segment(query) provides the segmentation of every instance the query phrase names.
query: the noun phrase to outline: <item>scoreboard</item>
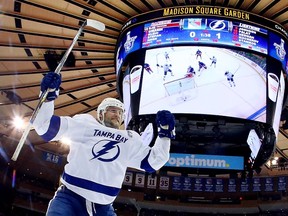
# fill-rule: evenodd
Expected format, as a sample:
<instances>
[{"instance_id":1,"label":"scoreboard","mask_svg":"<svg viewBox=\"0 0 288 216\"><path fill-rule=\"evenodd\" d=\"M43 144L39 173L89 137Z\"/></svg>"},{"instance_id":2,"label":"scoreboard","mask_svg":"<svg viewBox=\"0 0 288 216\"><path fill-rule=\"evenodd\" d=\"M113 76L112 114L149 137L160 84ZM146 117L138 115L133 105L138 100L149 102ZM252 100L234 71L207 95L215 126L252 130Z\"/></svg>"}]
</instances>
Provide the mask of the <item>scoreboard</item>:
<instances>
[{"instance_id":1,"label":"scoreboard","mask_svg":"<svg viewBox=\"0 0 288 216\"><path fill-rule=\"evenodd\" d=\"M187 147L192 143L185 138L203 134L193 127L199 123L193 118L198 118L202 121L209 122L220 117L225 119L227 125L223 125L224 131L230 131L229 124L235 125L235 132L230 140L220 139L219 144L229 142L234 143L243 138L244 150L239 146L231 156L244 156L244 163L247 163L247 154L253 161L253 166L257 167L266 162L274 150L274 146L279 129L280 118L283 106L287 100L288 50L288 33L280 24L255 14L230 8L206 6L195 6L191 5L159 9L142 14L133 17L124 24L118 38L115 53L115 61L117 77L117 89L124 103L126 112L125 125L129 127L129 122L136 125L142 118L155 115L158 110L169 109L179 120L183 117L189 119L188 123L192 130L176 131L184 135L176 137L177 142L187 142ZM195 68L193 80L184 80L188 68ZM216 134L209 134L209 129L206 130L207 136L203 135L202 142ZM234 86L230 83L231 79L225 76L229 71L235 81ZM199 62L207 64L205 69L201 70ZM236 128L238 123L244 123L248 126ZM222 147L225 154L229 154L229 148ZM202 153L210 155L209 149L204 149ZM215 57L218 63L213 66L211 62ZM198 50L203 54L198 60ZM215 141L207 141L209 145ZM174 153L181 153L177 149ZM250 152L246 152L248 148Z\"/></svg>"},{"instance_id":2,"label":"scoreboard","mask_svg":"<svg viewBox=\"0 0 288 216\"><path fill-rule=\"evenodd\" d=\"M143 47L147 48L155 46L171 44L198 43L205 44L228 45L244 48L267 54L268 50L267 30L263 28L239 22L220 19L194 18L184 18L182 19L171 19L162 21L158 21L145 24L144 26Z\"/></svg>"}]
</instances>

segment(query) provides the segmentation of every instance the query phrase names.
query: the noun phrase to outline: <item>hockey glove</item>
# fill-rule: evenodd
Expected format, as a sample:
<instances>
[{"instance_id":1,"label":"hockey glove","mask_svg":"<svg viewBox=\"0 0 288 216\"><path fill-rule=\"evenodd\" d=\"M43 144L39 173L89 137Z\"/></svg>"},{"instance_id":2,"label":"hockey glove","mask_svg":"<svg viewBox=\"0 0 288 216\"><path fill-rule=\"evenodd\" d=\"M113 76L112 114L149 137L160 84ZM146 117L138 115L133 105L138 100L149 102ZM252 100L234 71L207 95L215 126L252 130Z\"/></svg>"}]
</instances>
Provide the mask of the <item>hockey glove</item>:
<instances>
[{"instance_id":1,"label":"hockey glove","mask_svg":"<svg viewBox=\"0 0 288 216\"><path fill-rule=\"evenodd\" d=\"M175 119L173 114L169 111L165 110L160 110L162 111L158 111L156 117L156 122L158 129L158 135L160 138L165 137L172 139L175 139Z\"/></svg>"},{"instance_id":2,"label":"hockey glove","mask_svg":"<svg viewBox=\"0 0 288 216\"><path fill-rule=\"evenodd\" d=\"M46 100L50 101L54 100L58 97L59 93L59 89L61 82L61 75L53 72L49 72L49 73L45 75L41 82L41 90L40 95L45 91L48 89L49 89L49 93L47 95Z\"/></svg>"}]
</instances>

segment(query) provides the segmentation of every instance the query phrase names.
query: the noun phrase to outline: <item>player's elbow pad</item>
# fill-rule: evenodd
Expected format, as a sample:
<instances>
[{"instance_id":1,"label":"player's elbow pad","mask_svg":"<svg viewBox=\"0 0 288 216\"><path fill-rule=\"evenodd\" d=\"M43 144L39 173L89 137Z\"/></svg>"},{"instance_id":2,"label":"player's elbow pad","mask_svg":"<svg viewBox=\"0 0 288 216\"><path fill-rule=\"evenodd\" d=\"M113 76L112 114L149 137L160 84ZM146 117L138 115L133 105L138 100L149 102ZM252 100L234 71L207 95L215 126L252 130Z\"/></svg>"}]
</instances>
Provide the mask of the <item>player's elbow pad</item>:
<instances>
[{"instance_id":1,"label":"player's elbow pad","mask_svg":"<svg viewBox=\"0 0 288 216\"><path fill-rule=\"evenodd\" d=\"M47 142L52 140L57 134L60 128L60 117L58 116L53 115L50 120L50 122L47 130L41 135L40 135L46 142L47 140Z\"/></svg>"},{"instance_id":2,"label":"player's elbow pad","mask_svg":"<svg viewBox=\"0 0 288 216\"><path fill-rule=\"evenodd\" d=\"M150 164L148 160L150 156L151 152L151 150L150 150L146 157L141 161L140 168L144 170L145 172L152 173L156 171Z\"/></svg>"}]
</instances>

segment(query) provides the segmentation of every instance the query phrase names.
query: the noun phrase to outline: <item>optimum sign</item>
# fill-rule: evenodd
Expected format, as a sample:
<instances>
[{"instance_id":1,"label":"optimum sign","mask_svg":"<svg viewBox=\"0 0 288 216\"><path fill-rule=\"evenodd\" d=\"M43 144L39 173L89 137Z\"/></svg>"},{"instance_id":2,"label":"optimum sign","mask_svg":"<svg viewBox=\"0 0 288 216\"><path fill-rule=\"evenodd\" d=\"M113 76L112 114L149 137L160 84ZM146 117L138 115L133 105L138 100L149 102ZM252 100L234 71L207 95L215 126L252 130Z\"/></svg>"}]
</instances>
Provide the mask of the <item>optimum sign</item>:
<instances>
[{"instance_id":1,"label":"optimum sign","mask_svg":"<svg viewBox=\"0 0 288 216\"><path fill-rule=\"evenodd\" d=\"M239 170L243 170L244 168L244 161L243 157L237 156L230 156L212 155L190 154L181 154L171 153L170 156L169 161L164 166L177 167L200 168L219 169Z\"/></svg>"}]
</instances>

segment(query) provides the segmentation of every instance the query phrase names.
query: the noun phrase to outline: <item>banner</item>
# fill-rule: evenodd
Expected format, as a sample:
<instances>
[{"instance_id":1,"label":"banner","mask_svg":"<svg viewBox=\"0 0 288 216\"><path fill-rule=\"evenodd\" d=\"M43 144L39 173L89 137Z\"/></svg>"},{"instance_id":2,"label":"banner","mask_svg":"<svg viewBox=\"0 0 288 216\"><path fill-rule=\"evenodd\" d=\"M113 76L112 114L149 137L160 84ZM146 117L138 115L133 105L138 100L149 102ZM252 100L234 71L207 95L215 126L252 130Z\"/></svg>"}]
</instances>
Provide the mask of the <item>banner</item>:
<instances>
[{"instance_id":1,"label":"banner","mask_svg":"<svg viewBox=\"0 0 288 216\"><path fill-rule=\"evenodd\" d=\"M265 180L264 189L265 192L269 192L274 191L273 188L273 178L271 177L267 177L263 180Z\"/></svg>"},{"instance_id":2,"label":"banner","mask_svg":"<svg viewBox=\"0 0 288 216\"><path fill-rule=\"evenodd\" d=\"M189 177L184 177L183 187L183 191L192 191L192 179Z\"/></svg>"},{"instance_id":3,"label":"banner","mask_svg":"<svg viewBox=\"0 0 288 216\"><path fill-rule=\"evenodd\" d=\"M278 177L278 186L277 190L280 191L286 191L287 185L287 177L285 176L280 177L282 176Z\"/></svg>"},{"instance_id":4,"label":"banner","mask_svg":"<svg viewBox=\"0 0 288 216\"><path fill-rule=\"evenodd\" d=\"M165 176L161 176L159 182L159 189L162 190L168 190L169 188L169 186L170 178Z\"/></svg>"},{"instance_id":5,"label":"banner","mask_svg":"<svg viewBox=\"0 0 288 216\"><path fill-rule=\"evenodd\" d=\"M156 189L157 181L157 177L158 176L154 175L155 176L149 175L147 179L147 188L154 189Z\"/></svg>"},{"instance_id":6,"label":"banner","mask_svg":"<svg viewBox=\"0 0 288 216\"><path fill-rule=\"evenodd\" d=\"M135 186L138 187L144 187L145 179L145 175L140 173L136 173L135 182Z\"/></svg>"},{"instance_id":7,"label":"banner","mask_svg":"<svg viewBox=\"0 0 288 216\"><path fill-rule=\"evenodd\" d=\"M204 180L203 178L199 178L197 177L193 179L195 181L193 182L194 186L193 191L198 192L203 192L204 190Z\"/></svg>"},{"instance_id":8,"label":"banner","mask_svg":"<svg viewBox=\"0 0 288 216\"><path fill-rule=\"evenodd\" d=\"M131 172L126 172L125 177L123 183L125 185L131 186L132 184L133 177L133 173Z\"/></svg>"},{"instance_id":9,"label":"banner","mask_svg":"<svg viewBox=\"0 0 288 216\"><path fill-rule=\"evenodd\" d=\"M42 156L44 161L50 162L55 164L60 165L62 164L62 156L47 152L43 152Z\"/></svg>"},{"instance_id":10,"label":"banner","mask_svg":"<svg viewBox=\"0 0 288 216\"><path fill-rule=\"evenodd\" d=\"M237 190L236 179L229 179L228 184L228 192L236 192Z\"/></svg>"},{"instance_id":11,"label":"banner","mask_svg":"<svg viewBox=\"0 0 288 216\"><path fill-rule=\"evenodd\" d=\"M215 182L215 192L224 192L224 180L223 179L219 179L217 178Z\"/></svg>"},{"instance_id":12,"label":"banner","mask_svg":"<svg viewBox=\"0 0 288 216\"><path fill-rule=\"evenodd\" d=\"M262 186L261 182L262 182L260 178L253 178L253 183L252 190L253 192L257 192L261 191Z\"/></svg>"},{"instance_id":13,"label":"banner","mask_svg":"<svg viewBox=\"0 0 288 216\"><path fill-rule=\"evenodd\" d=\"M180 176L176 176L172 177L172 190L178 190L178 191L182 190L182 180Z\"/></svg>"},{"instance_id":14,"label":"banner","mask_svg":"<svg viewBox=\"0 0 288 216\"><path fill-rule=\"evenodd\" d=\"M249 192L249 187L250 179L241 179L240 188L240 192Z\"/></svg>"},{"instance_id":15,"label":"banner","mask_svg":"<svg viewBox=\"0 0 288 216\"><path fill-rule=\"evenodd\" d=\"M205 183L204 188L205 192L214 192L215 188L214 179L210 178L206 178L208 179L205 179Z\"/></svg>"}]
</instances>

